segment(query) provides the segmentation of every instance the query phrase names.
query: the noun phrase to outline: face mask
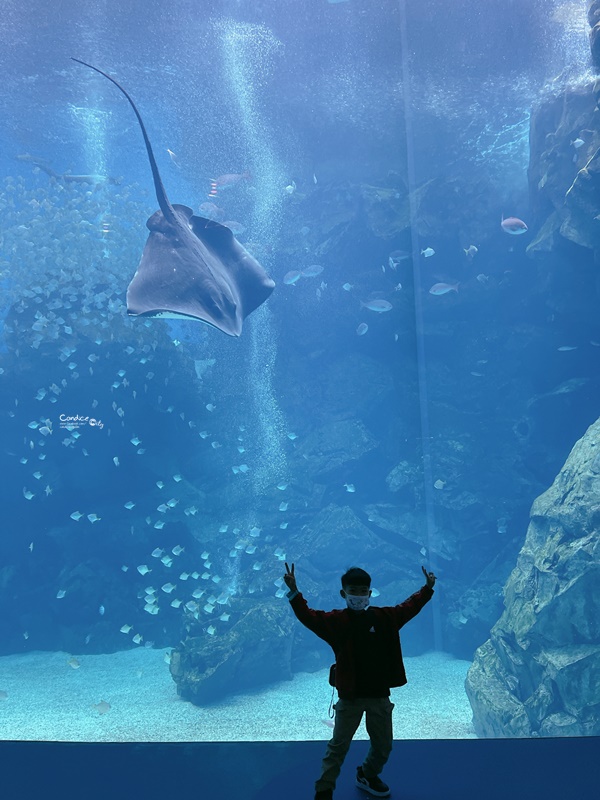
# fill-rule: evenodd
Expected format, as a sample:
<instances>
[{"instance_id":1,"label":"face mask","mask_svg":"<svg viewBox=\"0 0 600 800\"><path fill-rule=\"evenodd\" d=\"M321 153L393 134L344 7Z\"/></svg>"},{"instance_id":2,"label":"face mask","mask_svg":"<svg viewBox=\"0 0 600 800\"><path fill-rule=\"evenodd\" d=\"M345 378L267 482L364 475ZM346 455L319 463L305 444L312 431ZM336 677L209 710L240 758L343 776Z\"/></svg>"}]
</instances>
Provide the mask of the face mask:
<instances>
[{"instance_id":1,"label":"face mask","mask_svg":"<svg viewBox=\"0 0 600 800\"><path fill-rule=\"evenodd\" d=\"M348 608L357 611L363 610L367 608L369 604L370 599L368 595L360 596L349 595L347 594L345 598Z\"/></svg>"}]
</instances>

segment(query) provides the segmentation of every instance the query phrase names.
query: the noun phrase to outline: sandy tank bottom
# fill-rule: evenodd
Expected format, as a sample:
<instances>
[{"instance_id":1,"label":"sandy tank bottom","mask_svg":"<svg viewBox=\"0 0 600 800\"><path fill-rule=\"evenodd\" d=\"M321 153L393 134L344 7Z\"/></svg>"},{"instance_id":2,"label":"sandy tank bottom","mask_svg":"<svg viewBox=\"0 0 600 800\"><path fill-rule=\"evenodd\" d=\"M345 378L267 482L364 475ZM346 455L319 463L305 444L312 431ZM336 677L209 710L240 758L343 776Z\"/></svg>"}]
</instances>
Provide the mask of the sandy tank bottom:
<instances>
[{"instance_id":1,"label":"sandy tank bottom","mask_svg":"<svg viewBox=\"0 0 600 800\"><path fill-rule=\"evenodd\" d=\"M291 680L236 696L208 707L198 707L179 698L165 659L170 650L140 648L106 655L76 655L77 669L69 665L74 656L61 652L38 652L0 657L0 739L7 740L102 742L192 742L326 740L331 736L328 713L331 696L327 670L298 674ZM405 659L409 684L391 691L394 709L394 735L396 739L476 738L471 721L471 709L463 686L470 662L437 652ZM363 720L355 738L368 739Z\"/></svg>"}]
</instances>

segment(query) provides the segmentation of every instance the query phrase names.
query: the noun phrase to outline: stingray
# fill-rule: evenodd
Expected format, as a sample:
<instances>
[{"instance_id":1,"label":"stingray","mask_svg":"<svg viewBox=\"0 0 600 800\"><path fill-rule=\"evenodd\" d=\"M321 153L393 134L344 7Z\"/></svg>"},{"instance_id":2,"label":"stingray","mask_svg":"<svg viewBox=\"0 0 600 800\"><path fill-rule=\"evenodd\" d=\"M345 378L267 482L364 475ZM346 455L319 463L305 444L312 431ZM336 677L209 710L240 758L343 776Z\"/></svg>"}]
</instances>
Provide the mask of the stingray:
<instances>
[{"instance_id":1,"label":"stingray","mask_svg":"<svg viewBox=\"0 0 600 800\"><path fill-rule=\"evenodd\" d=\"M230 229L214 221L195 216L191 208L180 204L171 204L165 191L143 120L131 97L119 83L103 71L74 57L73 60L91 68L111 81L125 96L133 108L142 132L153 177L156 196L160 209L147 220L146 225L150 232L137 270L127 289L127 311L129 315L160 318L192 319L206 323L231 336L240 336L243 320L269 297L276 285L258 262L236 239Z\"/></svg>"}]
</instances>

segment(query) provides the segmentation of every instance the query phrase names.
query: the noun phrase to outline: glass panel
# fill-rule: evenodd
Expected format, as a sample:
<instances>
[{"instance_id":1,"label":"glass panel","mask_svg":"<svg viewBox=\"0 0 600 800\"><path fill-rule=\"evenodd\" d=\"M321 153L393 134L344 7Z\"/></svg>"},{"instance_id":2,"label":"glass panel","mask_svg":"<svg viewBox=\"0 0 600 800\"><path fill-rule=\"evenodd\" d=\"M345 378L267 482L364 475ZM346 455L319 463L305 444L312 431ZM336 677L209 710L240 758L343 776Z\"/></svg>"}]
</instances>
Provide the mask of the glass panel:
<instances>
[{"instance_id":1,"label":"glass panel","mask_svg":"<svg viewBox=\"0 0 600 800\"><path fill-rule=\"evenodd\" d=\"M5 524L0 543L0 709L5 739L80 741L327 741L334 724L328 671L337 651L336 685L342 699L391 693L396 738L597 735L598 679L597 396L598 133L595 70L600 64L600 7L597 2L408 3L403 0L205 1L59 3L6 0L0 22L3 120L0 159L0 457ZM295 579L310 607L336 613L312 616L287 594ZM343 596L341 578L352 565L368 571L348 576ZM347 608L370 591L369 608Z\"/></svg>"}]
</instances>

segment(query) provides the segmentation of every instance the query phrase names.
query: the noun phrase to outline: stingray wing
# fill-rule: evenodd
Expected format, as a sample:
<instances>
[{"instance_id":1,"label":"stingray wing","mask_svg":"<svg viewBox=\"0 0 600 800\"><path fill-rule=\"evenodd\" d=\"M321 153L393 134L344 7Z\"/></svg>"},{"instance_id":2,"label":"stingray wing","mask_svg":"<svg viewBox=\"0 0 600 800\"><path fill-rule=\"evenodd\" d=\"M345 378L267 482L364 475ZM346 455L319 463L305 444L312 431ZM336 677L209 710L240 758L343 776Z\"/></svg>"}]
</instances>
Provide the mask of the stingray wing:
<instances>
[{"instance_id":1,"label":"stingray wing","mask_svg":"<svg viewBox=\"0 0 600 800\"><path fill-rule=\"evenodd\" d=\"M243 320L267 299L275 288L275 284L260 264L243 246L234 236L229 228L213 221L200 217L192 216L189 221L193 231L196 236L218 260L222 269L236 287L241 305L241 313Z\"/></svg>"}]
</instances>

